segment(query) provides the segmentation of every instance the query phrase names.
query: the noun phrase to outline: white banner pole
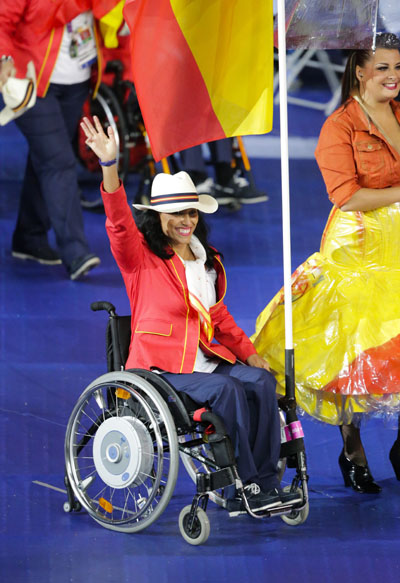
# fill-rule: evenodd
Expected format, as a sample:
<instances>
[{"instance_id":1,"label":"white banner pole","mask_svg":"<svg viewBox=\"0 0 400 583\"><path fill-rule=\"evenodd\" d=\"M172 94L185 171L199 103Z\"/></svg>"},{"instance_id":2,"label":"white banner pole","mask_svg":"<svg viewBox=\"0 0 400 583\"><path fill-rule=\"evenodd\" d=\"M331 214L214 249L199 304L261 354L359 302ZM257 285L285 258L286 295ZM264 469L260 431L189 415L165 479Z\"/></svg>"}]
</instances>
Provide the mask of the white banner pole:
<instances>
[{"instance_id":1,"label":"white banner pole","mask_svg":"<svg viewBox=\"0 0 400 583\"><path fill-rule=\"evenodd\" d=\"M278 40L279 62L279 85L280 107L280 131L281 165L282 209L283 251L284 289L285 299L284 309L285 317L285 342L286 364L286 389L290 388L290 396L294 397L294 365L293 342L291 275L292 274L291 261L290 209L289 161L288 140L288 116L287 91L286 45L285 0L278 0Z\"/></svg>"}]
</instances>

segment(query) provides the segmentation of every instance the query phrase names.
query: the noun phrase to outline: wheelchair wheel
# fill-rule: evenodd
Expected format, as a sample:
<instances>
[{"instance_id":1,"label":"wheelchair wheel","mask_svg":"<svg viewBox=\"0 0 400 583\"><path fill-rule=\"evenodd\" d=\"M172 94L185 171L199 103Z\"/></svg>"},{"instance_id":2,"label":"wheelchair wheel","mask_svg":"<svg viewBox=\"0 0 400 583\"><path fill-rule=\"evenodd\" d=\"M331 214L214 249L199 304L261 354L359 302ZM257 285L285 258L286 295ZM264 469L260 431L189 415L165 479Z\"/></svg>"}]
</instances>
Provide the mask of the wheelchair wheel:
<instances>
[{"instance_id":1,"label":"wheelchair wheel","mask_svg":"<svg viewBox=\"0 0 400 583\"><path fill-rule=\"evenodd\" d=\"M83 114L91 116L96 115L99 119L101 124L104 129L111 126L114 131L117 144L117 163L121 180L124 180L129 171L130 161L130 154L127 145L128 134L127 125L124 113L120 104L112 89L108 86L102 83L95 98L85 103ZM86 139L83 132L79 132L78 141L78 151L79 157L83 164L91 171L99 171L98 157L88 147L85 142Z\"/></svg>"},{"instance_id":2,"label":"wheelchair wheel","mask_svg":"<svg viewBox=\"0 0 400 583\"><path fill-rule=\"evenodd\" d=\"M133 533L144 529L157 519L165 509L173 493L177 477L179 464L178 445L175 425L166 403L151 384L137 375L123 371L108 373L93 381L81 395L70 417L67 428L65 442L66 472L76 498L93 519L106 528L122 532Z\"/></svg>"},{"instance_id":3,"label":"wheelchair wheel","mask_svg":"<svg viewBox=\"0 0 400 583\"><path fill-rule=\"evenodd\" d=\"M293 510L290 514L281 515L281 519L286 523L292 526L296 526L301 524L305 522L308 517L309 513L309 504L308 500L306 504L303 509L297 510ZM291 490L291 486L286 486L283 490L288 492ZM302 494L301 488L297 488L298 493Z\"/></svg>"},{"instance_id":4,"label":"wheelchair wheel","mask_svg":"<svg viewBox=\"0 0 400 583\"><path fill-rule=\"evenodd\" d=\"M182 536L187 543L194 545L199 545L204 543L208 539L210 532L210 523L206 513L202 508L197 508L195 517L191 526L189 523L191 504L183 508L179 516L179 528Z\"/></svg>"}]
</instances>

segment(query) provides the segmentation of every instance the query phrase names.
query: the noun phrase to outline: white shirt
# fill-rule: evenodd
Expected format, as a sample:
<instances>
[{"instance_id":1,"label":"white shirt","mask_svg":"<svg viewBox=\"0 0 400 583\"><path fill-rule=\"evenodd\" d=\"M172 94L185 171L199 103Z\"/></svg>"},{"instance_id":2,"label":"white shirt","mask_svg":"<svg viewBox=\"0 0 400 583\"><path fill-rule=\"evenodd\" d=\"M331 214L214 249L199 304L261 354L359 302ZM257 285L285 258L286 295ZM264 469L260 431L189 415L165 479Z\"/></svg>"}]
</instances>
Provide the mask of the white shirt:
<instances>
[{"instance_id":1,"label":"white shirt","mask_svg":"<svg viewBox=\"0 0 400 583\"><path fill-rule=\"evenodd\" d=\"M94 28L93 15L90 10L79 15L64 27L63 36L55 66L50 79L50 83L54 83L68 85L80 83L89 80L91 73L91 68L90 63L96 59L97 51L94 35ZM74 58L71 57L70 52L71 43L74 38L79 40L78 56ZM90 37L87 41L82 42L78 31L90 31Z\"/></svg>"},{"instance_id":2,"label":"white shirt","mask_svg":"<svg viewBox=\"0 0 400 583\"><path fill-rule=\"evenodd\" d=\"M214 268L209 269L205 267L206 257L205 249L196 236L192 235L190 247L196 259L187 261L180 258L185 266L186 276L189 291L198 297L207 310L216 303L216 286L217 274ZM217 358L210 358L206 356L199 345L194 368L194 372L205 372L209 373L213 372L220 362Z\"/></svg>"}]
</instances>

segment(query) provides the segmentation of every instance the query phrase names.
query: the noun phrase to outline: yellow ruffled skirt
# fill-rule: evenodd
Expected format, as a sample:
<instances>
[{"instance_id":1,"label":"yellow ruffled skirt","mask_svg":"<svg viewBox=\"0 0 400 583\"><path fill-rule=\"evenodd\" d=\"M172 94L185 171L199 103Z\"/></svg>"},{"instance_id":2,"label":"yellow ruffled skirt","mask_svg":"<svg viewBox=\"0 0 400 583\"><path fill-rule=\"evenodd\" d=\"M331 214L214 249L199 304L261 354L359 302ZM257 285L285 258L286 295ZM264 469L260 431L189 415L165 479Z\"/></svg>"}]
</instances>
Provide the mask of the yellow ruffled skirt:
<instances>
[{"instance_id":1,"label":"yellow ruffled skirt","mask_svg":"<svg viewBox=\"0 0 400 583\"><path fill-rule=\"evenodd\" d=\"M321 421L337 425L350 423L355 413L391 414L400 412L400 203L367 212L344 212L334 208L329 217L322 239L320 252L311 256L293 273L292 280L293 335L295 354L296 403L305 411ZM252 340L258 352L269 361L278 381L278 392L283 393L285 379L284 358L285 350L284 293L283 288L259 315Z\"/></svg>"}]
</instances>

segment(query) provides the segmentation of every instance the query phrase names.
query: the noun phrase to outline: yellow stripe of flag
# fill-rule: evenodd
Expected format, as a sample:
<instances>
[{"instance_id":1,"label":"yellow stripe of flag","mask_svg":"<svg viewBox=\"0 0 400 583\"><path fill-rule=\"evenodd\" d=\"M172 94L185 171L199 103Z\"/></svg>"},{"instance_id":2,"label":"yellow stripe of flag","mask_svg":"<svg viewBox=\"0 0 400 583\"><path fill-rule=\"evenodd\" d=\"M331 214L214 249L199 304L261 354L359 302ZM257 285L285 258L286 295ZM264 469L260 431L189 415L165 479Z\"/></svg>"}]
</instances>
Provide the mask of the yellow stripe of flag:
<instances>
[{"instance_id":1,"label":"yellow stripe of flag","mask_svg":"<svg viewBox=\"0 0 400 583\"><path fill-rule=\"evenodd\" d=\"M242 135L268 132L272 129L273 77L273 13L272 0L171 0L171 6L179 25L192 53L207 87L213 108L227 136Z\"/></svg>"}]
</instances>

